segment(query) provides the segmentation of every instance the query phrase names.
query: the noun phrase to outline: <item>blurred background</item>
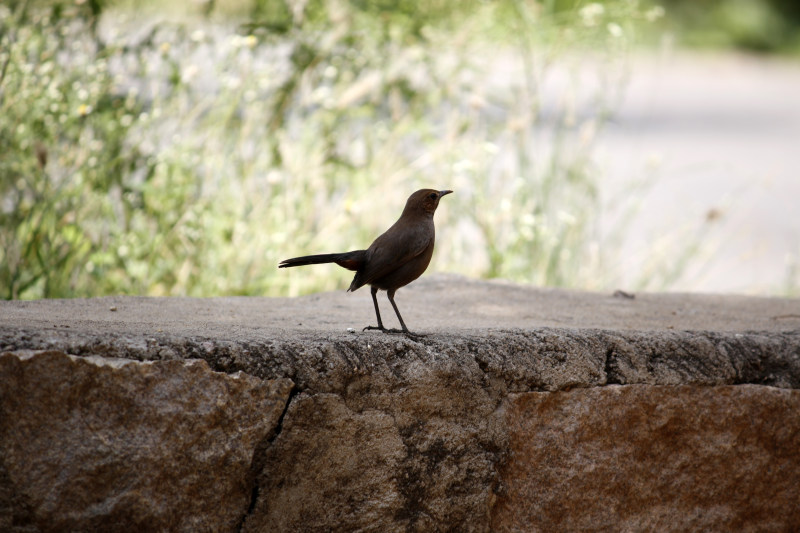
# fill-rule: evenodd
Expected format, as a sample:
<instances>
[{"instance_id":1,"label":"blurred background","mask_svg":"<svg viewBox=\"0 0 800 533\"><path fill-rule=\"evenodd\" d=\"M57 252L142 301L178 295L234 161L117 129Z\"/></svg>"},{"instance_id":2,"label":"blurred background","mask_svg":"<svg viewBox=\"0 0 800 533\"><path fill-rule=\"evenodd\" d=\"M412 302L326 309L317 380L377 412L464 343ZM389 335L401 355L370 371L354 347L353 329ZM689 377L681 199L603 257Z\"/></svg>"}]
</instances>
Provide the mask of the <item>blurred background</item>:
<instances>
[{"instance_id":1,"label":"blurred background","mask_svg":"<svg viewBox=\"0 0 800 533\"><path fill-rule=\"evenodd\" d=\"M348 287L352 273L333 266L277 271L279 260L299 255L364 248L397 218L409 193L422 187L456 190L437 211L437 250L430 270L574 289L721 292L781 296L800 296L800 4L795 0L536 1L532 0L209 0L203 1L7 0L0 7L0 295L7 299L82 297L116 294L212 296L225 295L287 296Z\"/></svg>"}]
</instances>

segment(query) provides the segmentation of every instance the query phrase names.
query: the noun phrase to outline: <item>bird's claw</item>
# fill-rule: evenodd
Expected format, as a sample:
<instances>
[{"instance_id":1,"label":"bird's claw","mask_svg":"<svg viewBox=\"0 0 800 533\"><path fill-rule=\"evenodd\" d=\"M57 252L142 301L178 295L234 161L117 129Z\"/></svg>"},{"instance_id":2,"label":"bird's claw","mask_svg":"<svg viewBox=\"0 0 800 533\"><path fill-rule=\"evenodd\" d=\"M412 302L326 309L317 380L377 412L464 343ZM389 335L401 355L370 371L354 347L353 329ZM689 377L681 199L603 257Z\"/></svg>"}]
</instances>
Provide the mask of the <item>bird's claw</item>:
<instances>
[{"instance_id":1,"label":"bird's claw","mask_svg":"<svg viewBox=\"0 0 800 533\"><path fill-rule=\"evenodd\" d=\"M397 328L388 329L382 326L367 326L362 329L362 331L372 330L376 330L381 331L388 334L403 334L412 339L417 339L423 337L424 335L413 333L408 330L396 329Z\"/></svg>"},{"instance_id":2,"label":"bird's claw","mask_svg":"<svg viewBox=\"0 0 800 533\"><path fill-rule=\"evenodd\" d=\"M367 326L362 329L362 331L371 330L378 330L384 333L394 334L399 333L410 333L410 332L398 329L392 328L393 329L388 329L382 326Z\"/></svg>"}]
</instances>

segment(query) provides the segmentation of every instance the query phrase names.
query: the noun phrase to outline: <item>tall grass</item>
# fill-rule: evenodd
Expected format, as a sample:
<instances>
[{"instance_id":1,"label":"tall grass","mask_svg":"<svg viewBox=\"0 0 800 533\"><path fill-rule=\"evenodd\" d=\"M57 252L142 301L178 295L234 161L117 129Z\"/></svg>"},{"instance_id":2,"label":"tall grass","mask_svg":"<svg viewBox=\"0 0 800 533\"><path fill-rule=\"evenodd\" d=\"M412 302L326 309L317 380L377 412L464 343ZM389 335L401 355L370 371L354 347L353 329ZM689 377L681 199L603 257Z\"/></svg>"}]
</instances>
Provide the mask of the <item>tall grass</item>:
<instances>
[{"instance_id":1,"label":"tall grass","mask_svg":"<svg viewBox=\"0 0 800 533\"><path fill-rule=\"evenodd\" d=\"M483 277L504 277L538 284L598 288L610 282L600 267L615 253L613 243L601 242L597 221L606 204L602 194L602 171L592 162L593 143L626 80L626 55L649 14L630 1L586 5L577 10L556 12L550 5L510 0L491 3L468 3L451 13L452 3L413 4L379 8L339 2L309 2L303 11L289 5L256 13L242 25L198 19L178 24L138 18L129 11L106 12L102 19L83 16L70 4L15 11L0 6L0 65L6 65L0 89L0 285L4 298L74 297L118 293L207 296L229 294L288 295L347 286L348 272L312 268L300 273L277 272L276 263L288 255L362 248L393 221L410 191L427 186L455 189L437 216L439 232L434 268Z\"/></svg>"}]
</instances>

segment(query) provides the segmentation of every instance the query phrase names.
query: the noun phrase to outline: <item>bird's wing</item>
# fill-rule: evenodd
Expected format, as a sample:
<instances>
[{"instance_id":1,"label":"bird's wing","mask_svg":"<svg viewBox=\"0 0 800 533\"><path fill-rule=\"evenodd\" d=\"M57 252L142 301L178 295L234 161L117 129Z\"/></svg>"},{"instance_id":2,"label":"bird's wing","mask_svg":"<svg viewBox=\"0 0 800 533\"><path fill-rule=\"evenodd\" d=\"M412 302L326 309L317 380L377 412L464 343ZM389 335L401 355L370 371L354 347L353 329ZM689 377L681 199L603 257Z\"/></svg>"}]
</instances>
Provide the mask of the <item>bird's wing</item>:
<instances>
[{"instance_id":1,"label":"bird's wing","mask_svg":"<svg viewBox=\"0 0 800 533\"><path fill-rule=\"evenodd\" d=\"M357 273L349 290L354 290L386 275L424 252L431 245L434 238L433 232L421 226L400 226L396 224L376 239L367 251L367 258L364 268Z\"/></svg>"}]
</instances>

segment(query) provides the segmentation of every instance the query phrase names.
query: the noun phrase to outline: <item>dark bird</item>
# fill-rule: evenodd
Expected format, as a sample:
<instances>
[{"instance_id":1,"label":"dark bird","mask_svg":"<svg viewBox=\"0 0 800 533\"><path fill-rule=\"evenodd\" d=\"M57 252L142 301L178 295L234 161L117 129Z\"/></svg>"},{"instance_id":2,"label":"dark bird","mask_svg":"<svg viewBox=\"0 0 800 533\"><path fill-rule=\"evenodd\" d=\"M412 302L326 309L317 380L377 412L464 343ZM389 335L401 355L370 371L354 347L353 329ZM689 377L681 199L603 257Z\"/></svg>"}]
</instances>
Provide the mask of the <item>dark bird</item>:
<instances>
[{"instance_id":1,"label":"dark bird","mask_svg":"<svg viewBox=\"0 0 800 533\"><path fill-rule=\"evenodd\" d=\"M415 280L427 269L433 254L435 235L433 216L438 206L440 198L453 191L445 190L422 189L413 193L408 199L400 218L365 250L305 256L284 260L279 264L279 268L300 266L312 264L333 263L356 272L348 291L354 291L365 285L370 285L378 326L368 326L363 329L375 329L387 332L397 332L383 327L376 294L380 290L385 290L402 328L402 332L410 333L403 320L394 299L395 291Z\"/></svg>"}]
</instances>

